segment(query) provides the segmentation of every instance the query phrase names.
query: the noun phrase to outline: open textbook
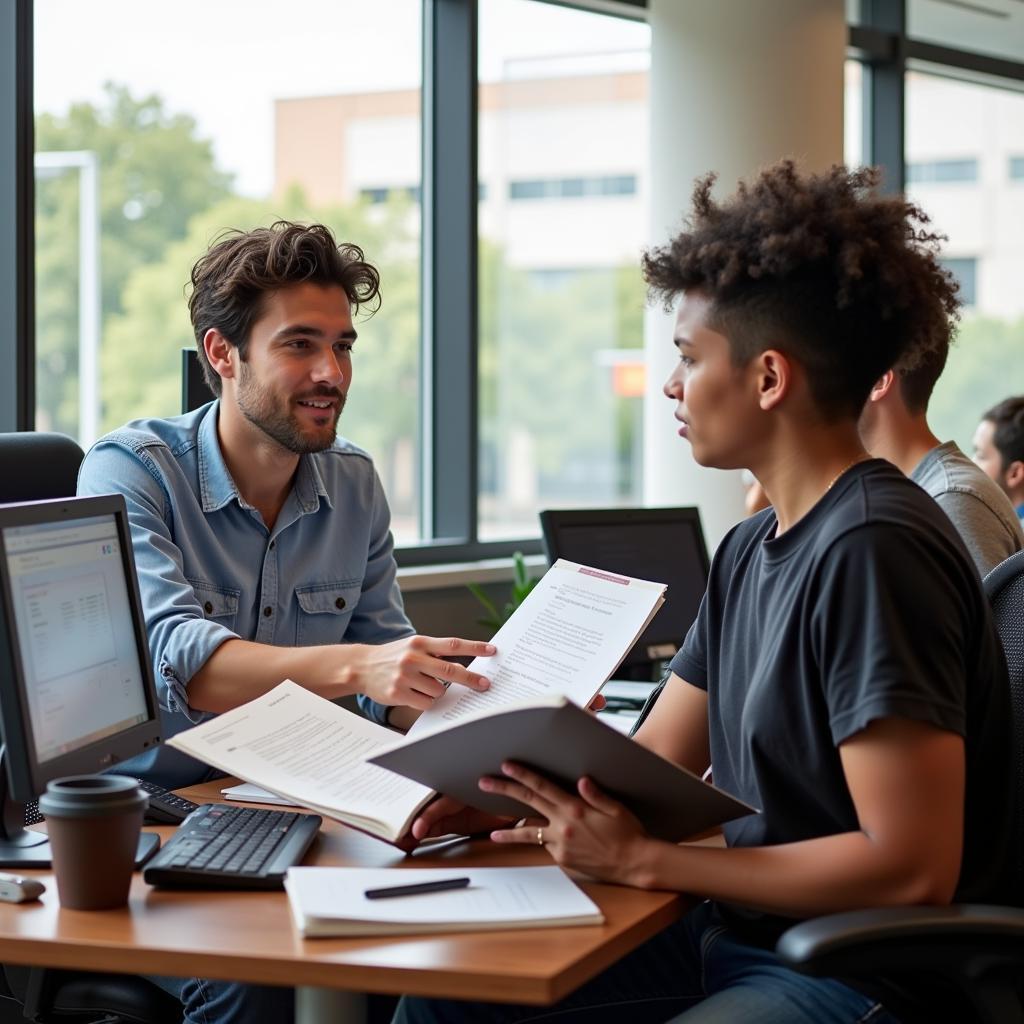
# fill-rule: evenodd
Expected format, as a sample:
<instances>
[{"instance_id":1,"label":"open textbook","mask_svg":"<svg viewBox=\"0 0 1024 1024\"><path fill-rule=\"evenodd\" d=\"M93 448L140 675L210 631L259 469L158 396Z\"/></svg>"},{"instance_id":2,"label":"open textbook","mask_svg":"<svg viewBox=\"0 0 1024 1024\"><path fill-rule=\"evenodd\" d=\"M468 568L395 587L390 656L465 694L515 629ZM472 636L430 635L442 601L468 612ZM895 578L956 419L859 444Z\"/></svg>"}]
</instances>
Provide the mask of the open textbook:
<instances>
[{"instance_id":1,"label":"open textbook","mask_svg":"<svg viewBox=\"0 0 1024 1024\"><path fill-rule=\"evenodd\" d=\"M433 790L366 762L366 758L393 745L397 734L308 691L287 679L265 695L169 739L171 745L212 766L287 799L289 803L304 806L390 842L397 842L407 831L418 810L433 797Z\"/></svg>"},{"instance_id":2,"label":"open textbook","mask_svg":"<svg viewBox=\"0 0 1024 1024\"><path fill-rule=\"evenodd\" d=\"M380 935L601 924L604 918L597 906L558 867L409 869L322 867L292 867L287 874L285 884L292 914L299 931L306 936ZM457 875L468 876L469 886L452 890L374 900L363 895L369 889L452 878Z\"/></svg>"},{"instance_id":3,"label":"open textbook","mask_svg":"<svg viewBox=\"0 0 1024 1024\"><path fill-rule=\"evenodd\" d=\"M370 757L396 744L396 733L345 710L287 680L270 693L167 740L173 746L238 778L391 842L398 841L433 791L367 762ZM491 678L491 689L482 693L454 685L421 716L405 741L430 734L475 717L521 704L563 697L585 707L599 691L663 603L665 586L560 560L553 565L493 640L498 654L473 661L471 668Z\"/></svg>"}]
</instances>

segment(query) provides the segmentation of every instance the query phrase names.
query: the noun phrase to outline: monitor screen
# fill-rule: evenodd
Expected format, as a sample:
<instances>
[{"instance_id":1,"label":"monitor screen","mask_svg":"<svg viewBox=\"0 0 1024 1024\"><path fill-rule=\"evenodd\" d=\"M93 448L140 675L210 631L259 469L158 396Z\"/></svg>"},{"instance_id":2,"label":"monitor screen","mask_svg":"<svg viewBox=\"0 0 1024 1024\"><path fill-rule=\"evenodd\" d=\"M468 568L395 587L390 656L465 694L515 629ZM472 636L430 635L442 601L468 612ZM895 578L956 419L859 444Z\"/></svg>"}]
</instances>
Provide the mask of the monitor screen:
<instances>
[{"instance_id":1,"label":"monitor screen","mask_svg":"<svg viewBox=\"0 0 1024 1024\"><path fill-rule=\"evenodd\" d=\"M160 741L158 716L123 498L112 496L51 501L0 507L0 635L0 705L8 775L17 800L33 799L53 777L104 770Z\"/></svg>"},{"instance_id":2,"label":"monitor screen","mask_svg":"<svg viewBox=\"0 0 1024 1024\"><path fill-rule=\"evenodd\" d=\"M43 763L146 721L147 710L118 538L113 514L63 523L47 523L8 528L5 532L5 549L14 616L26 685L26 696L37 760Z\"/></svg>"},{"instance_id":3,"label":"monitor screen","mask_svg":"<svg viewBox=\"0 0 1024 1024\"><path fill-rule=\"evenodd\" d=\"M676 652L694 619L707 585L709 562L697 508L550 510L539 513L549 561L562 558L618 573L667 584L666 602L622 662L622 669L636 668L642 677Z\"/></svg>"}]
</instances>

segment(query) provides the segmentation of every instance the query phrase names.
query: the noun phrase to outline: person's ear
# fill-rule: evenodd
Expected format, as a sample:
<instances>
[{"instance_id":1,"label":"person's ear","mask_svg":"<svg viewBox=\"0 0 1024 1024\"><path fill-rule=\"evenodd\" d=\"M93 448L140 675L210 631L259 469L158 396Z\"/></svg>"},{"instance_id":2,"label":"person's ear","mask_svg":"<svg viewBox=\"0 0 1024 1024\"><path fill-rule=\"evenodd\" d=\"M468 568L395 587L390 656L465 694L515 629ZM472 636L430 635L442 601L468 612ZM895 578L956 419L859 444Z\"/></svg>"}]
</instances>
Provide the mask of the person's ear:
<instances>
[{"instance_id":1,"label":"person's ear","mask_svg":"<svg viewBox=\"0 0 1024 1024\"><path fill-rule=\"evenodd\" d=\"M222 379L232 379L235 375L235 363L233 357L237 355L237 350L217 328L209 328L203 338L204 351L211 366Z\"/></svg>"},{"instance_id":2,"label":"person's ear","mask_svg":"<svg viewBox=\"0 0 1024 1024\"><path fill-rule=\"evenodd\" d=\"M759 405L762 410L768 411L777 407L786 396L793 385L794 377L794 366L787 356L779 350L766 349L756 357L756 375Z\"/></svg>"},{"instance_id":3,"label":"person's ear","mask_svg":"<svg viewBox=\"0 0 1024 1024\"><path fill-rule=\"evenodd\" d=\"M1007 488L1011 490L1015 490L1024 487L1024 462L1017 460L1010 463L1004 472L1004 478Z\"/></svg>"},{"instance_id":4,"label":"person's ear","mask_svg":"<svg viewBox=\"0 0 1024 1024\"><path fill-rule=\"evenodd\" d=\"M869 401L874 402L878 402L887 396L893 389L895 385L895 374L891 368L880 376L873 386L869 395Z\"/></svg>"}]
</instances>

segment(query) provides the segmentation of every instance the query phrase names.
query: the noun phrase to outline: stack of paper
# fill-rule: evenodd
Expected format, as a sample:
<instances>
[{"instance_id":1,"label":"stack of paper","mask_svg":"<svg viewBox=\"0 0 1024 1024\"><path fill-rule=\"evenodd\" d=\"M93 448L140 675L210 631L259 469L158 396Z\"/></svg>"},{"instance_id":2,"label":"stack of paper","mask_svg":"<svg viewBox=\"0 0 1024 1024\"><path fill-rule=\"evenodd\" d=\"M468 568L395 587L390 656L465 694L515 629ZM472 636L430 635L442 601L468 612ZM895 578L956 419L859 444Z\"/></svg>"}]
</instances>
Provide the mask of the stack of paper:
<instances>
[{"instance_id":1,"label":"stack of paper","mask_svg":"<svg viewBox=\"0 0 1024 1024\"><path fill-rule=\"evenodd\" d=\"M439 869L290 867L285 884L295 925L306 936L360 936L603 924L604 918L597 906L557 867L497 868L451 868ZM381 899L367 899L366 890L452 878L457 875L470 877L469 887Z\"/></svg>"}]
</instances>

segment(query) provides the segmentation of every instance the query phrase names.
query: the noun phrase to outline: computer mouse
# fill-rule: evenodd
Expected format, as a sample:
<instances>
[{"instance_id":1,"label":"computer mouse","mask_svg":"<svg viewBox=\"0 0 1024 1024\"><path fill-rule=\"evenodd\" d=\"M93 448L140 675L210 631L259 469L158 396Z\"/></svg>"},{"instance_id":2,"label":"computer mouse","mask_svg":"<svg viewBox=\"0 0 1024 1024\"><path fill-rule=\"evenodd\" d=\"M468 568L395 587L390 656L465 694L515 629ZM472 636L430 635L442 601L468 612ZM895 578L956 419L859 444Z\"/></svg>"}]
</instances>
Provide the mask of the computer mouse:
<instances>
[{"instance_id":1,"label":"computer mouse","mask_svg":"<svg viewBox=\"0 0 1024 1024\"><path fill-rule=\"evenodd\" d=\"M17 903L37 900L45 890L45 885L36 879L12 874L0 873L0 900Z\"/></svg>"}]
</instances>

